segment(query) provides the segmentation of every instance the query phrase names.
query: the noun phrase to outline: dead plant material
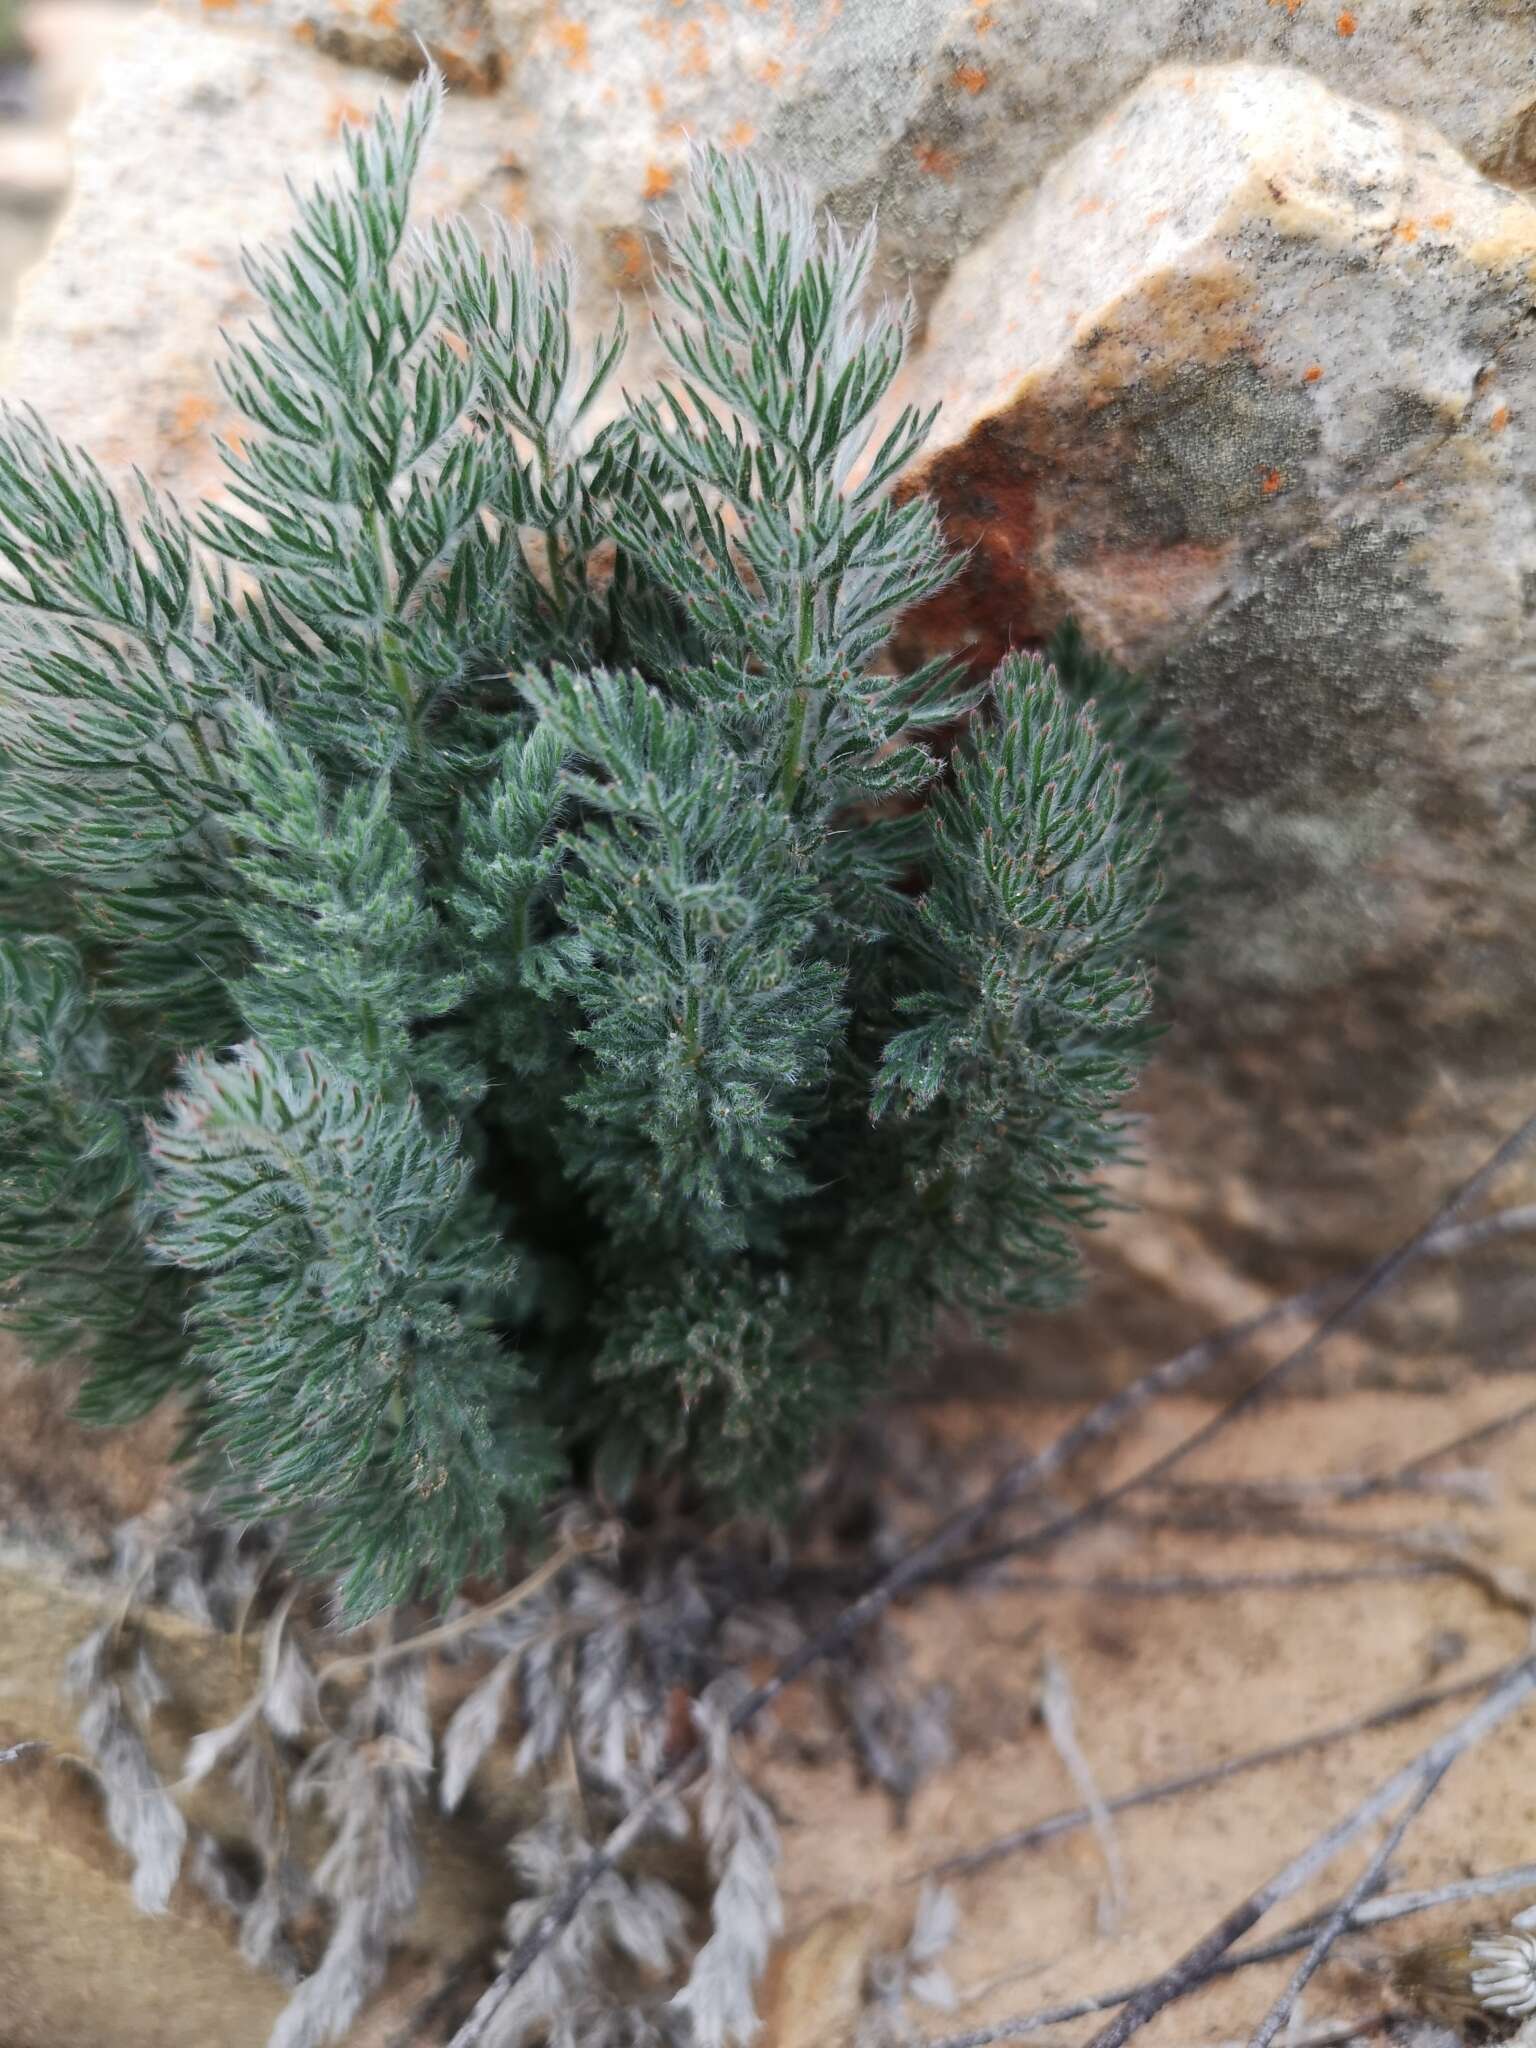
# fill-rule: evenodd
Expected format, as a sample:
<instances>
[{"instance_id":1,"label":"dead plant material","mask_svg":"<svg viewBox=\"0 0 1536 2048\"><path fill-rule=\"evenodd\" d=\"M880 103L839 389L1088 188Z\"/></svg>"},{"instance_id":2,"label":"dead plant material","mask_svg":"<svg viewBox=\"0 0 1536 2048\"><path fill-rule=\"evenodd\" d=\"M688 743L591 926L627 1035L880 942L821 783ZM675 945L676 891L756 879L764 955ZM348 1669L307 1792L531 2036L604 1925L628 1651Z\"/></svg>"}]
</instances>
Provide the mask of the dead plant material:
<instances>
[{"instance_id":1,"label":"dead plant material","mask_svg":"<svg viewBox=\"0 0 1536 2048\"><path fill-rule=\"evenodd\" d=\"M1426 1770L1418 1786L1352 1886L1325 1919L1299 1965L1250 2038L1249 2048L1270 2048L1282 2029L1287 2027L1301 1994L1352 1920L1353 1915L1365 1899L1381 1888L1389 1862L1411 1825L1431 1799L1455 1758L1448 1753L1434 1768Z\"/></svg>"},{"instance_id":2,"label":"dead plant material","mask_svg":"<svg viewBox=\"0 0 1536 2048\"><path fill-rule=\"evenodd\" d=\"M1115 1932L1125 1917L1127 1892L1123 1861L1113 1821L1077 1735L1074 1701L1069 1679L1061 1661L1048 1651L1043 1660L1038 1696L1039 1709L1045 1729L1082 1798L1105 1865L1107 1887L1099 1902L1098 1921L1101 1936Z\"/></svg>"},{"instance_id":3,"label":"dead plant material","mask_svg":"<svg viewBox=\"0 0 1536 2048\"><path fill-rule=\"evenodd\" d=\"M1515 1667L1507 1665L1468 1679L1406 1695L1350 1719L1113 1797L1105 1803L1111 1816L1217 1784L1235 1777L1401 1723L1441 1706L1485 1693L1508 1678ZM907 1883L971 1875L1011 1855L1032 1849L1091 1824L1091 1810L1085 1805L1052 1815L907 1876Z\"/></svg>"},{"instance_id":4,"label":"dead plant material","mask_svg":"<svg viewBox=\"0 0 1536 2048\"><path fill-rule=\"evenodd\" d=\"M1295 1301L1207 1340L1100 1403L1044 1450L1011 1464L975 1504L959 1509L903 1554L826 1626L783 1657L769 1677L747 1694L728 1722L732 1735L748 1726L808 1669L840 1650L905 1593L944 1574L1001 1510L1047 1483L1083 1450L1115 1433L1161 1395L1192 1381L1247 1335L1297 1308ZM1376 1263L1322 1319L1307 1338L1208 1423L1118 1486L994 1554L999 1560L1055 1540L1099 1518L1129 1492L1164 1475L1314 1359L1326 1339L1351 1321L1433 1247L1465 1208L1480 1197L1536 1134L1534 1112L1440 1208L1428 1223ZM452 2041L451 2048L477 2048L514 1988L576 1916L587 1896L647 1828L657 1811L698 1777L704 1760L697 1748L668 1766L515 1944ZM1279 1874L1131 2006L1091 2046L1115 2048L1181 1990L1180 1971L1225 1951L1245 1930L1419 1780L1416 1766L1405 1781L1400 1776L1325 1836L1304 1859ZM1491 1725L1536 1687L1536 1659L1524 1663L1461 1725L1461 1731ZM1303 1305L1336 1300L1336 1289L1326 1288L1301 1297Z\"/></svg>"},{"instance_id":5,"label":"dead plant material","mask_svg":"<svg viewBox=\"0 0 1536 2048\"><path fill-rule=\"evenodd\" d=\"M1483 1703L1375 1790L1227 1914L1197 1943L1132 2000L1092 2040L1088 2048L1120 2048L1169 2003L1188 1994L1203 1980L1211 1964L1263 1916L1310 1881L1353 1838L1380 1819L1405 1797L1415 1796L1426 1783L1437 1782L1451 1763L1480 1741L1536 1692L1536 1655L1523 1660Z\"/></svg>"}]
</instances>

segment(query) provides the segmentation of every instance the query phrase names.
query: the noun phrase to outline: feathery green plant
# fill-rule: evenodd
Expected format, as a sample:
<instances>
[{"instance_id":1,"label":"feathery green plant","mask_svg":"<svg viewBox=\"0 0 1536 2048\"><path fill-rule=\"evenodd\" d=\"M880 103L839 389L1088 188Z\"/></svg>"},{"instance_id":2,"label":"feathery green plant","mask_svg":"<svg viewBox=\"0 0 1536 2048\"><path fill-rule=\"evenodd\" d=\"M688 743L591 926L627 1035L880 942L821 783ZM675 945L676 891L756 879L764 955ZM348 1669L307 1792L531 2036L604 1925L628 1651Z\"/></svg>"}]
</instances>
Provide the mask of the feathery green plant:
<instances>
[{"instance_id":1,"label":"feathery green plant","mask_svg":"<svg viewBox=\"0 0 1536 2048\"><path fill-rule=\"evenodd\" d=\"M983 1316L1060 1299L1123 1132L1114 1112L1145 1053L1169 754L1127 685L1066 642L1061 673L1021 653L979 687L948 660L897 675L880 658L895 618L954 573L929 501L894 491L932 420L883 406L904 351L905 314L862 311L874 243L823 224L791 182L710 150L698 154L691 193L661 228L658 323L673 371L657 393L604 406L622 327L583 353L572 340L567 269L506 227L409 226L409 193L440 90L432 79L346 140L346 173L303 199L287 245L248 261L266 315L227 355L225 388L250 427L224 447L224 498L190 514L141 483L130 506L31 414L0 429L0 1000L0 1277L26 1343L86 1358L85 1413L116 1421L182 1391L205 1465L241 1512L285 1515L353 1614L455 1582L580 1459L609 1490L676 1461L734 1502L767 1507L944 1306Z\"/></svg>"}]
</instances>

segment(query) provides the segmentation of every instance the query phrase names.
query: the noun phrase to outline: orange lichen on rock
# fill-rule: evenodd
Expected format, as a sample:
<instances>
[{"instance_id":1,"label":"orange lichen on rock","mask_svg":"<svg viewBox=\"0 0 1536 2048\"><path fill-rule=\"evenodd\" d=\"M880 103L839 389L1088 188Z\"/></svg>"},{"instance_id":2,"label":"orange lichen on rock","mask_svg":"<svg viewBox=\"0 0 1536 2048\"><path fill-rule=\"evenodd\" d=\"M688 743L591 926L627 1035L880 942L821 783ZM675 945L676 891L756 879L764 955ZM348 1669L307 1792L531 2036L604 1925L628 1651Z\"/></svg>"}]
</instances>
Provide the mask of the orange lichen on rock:
<instances>
[{"instance_id":1,"label":"orange lichen on rock","mask_svg":"<svg viewBox=\"0 0 1536 2048\"><path fill-rule=\"evenodd\" d=\"M775 90L783 80L784 68L780 61L770 57L762 63L757 72L758 81Z\"/></svg>"},{"instance_id":2,"label":"orange lichen on rock","mask_svg":"<svg viewBox=\"0 0 1536 2048\"><path fill-rule=\"evenodd\" d=\"M674 181L674 175L671 170L655 162L647 164L642 196L649 200L660 198L670 190Z\"/></svg>"},{"instance_id":3,"label":"orange lichen on rock","mask_svg":"<svg viewBox=\"0 0 1536 2048\"><path fill-rule=\"evenodd\" d=\"M358 107L355 103L342 96L332 101L326 115L326 133L332 139L337 138L344 126L365 126L369 118L367 111Z\"/></svg>"},{"instance_id":4,"label":"orange lichen on rock","mask_svg":"<svg viewBox=\"0 0 1536 2048\"><path fill-rule=\"evenodd\" d=\"M1314 384L1321 380L1324 373L1321 364L1313 364L1304 372L1303 381L1308 384Z\"/></svg>"},{"instance_id":5,"label":"orange lichen on rock","mask_svg":"<svg viewBox=\"0 0 1536 2048\"><path fill-rule=\"evenodd\" d=\"M741 149L749 147L755 138L756 132L754 124L744 118L734 123L724 136L723 143L726 148Z\"/></svg>"},{"instance_id":6,"label":"orange lichen on rock","mask_svg":"<svg viewBox=\"0 0 1536 2048\"><path fill-rule=\"evenodd\" d=\"M1358 26L1357 16L1345 10L1338 15L1335 25L1337 34L1342 38L1352 37L1356 33Z\"/></svg>"},{"instance_id":7,"label":"orange lichen on rock","mask_svg":"<svg viewBox=\"0 0 1536 2048\"><path fill-rule=\"evenodd\" d=\"M913 155L922 170L947 182L953 177L956 166L952 154L935 143L923 141L913 143Z\"/></svg>"},{"instance_id":8,"label":"orange lichen on rock","mask_svg":"<svg viewBox=\"0 0 1536 2048\"><path fill-rule=\"evenodd\" d=\"M1277 469L1270 469L1263 476L1261 480L1261 490L1265 496L1272 496L1278 493L1284 485L1285 479L1283 472Z\"/></svg>"},{"instance_id":9,"label":"orange lichen on rock","mask_svg":"<svg viewBox=\"0 0 1536 2048\"><path fill-rule=\"evenodd\" d=\"M981 67L965 64L956 67L952 75L952 82L960 89L973 96L980 94L989 84L989 74Z\"/></svg>"},{"instance_id":10,"label":"orange lichen on rock","mask_svg":"<svg viewBox=\"0 0 1536 2048\"><path fill-rule=\"evenodd\" d=\"M304 44L312 44L316 42L317 33L314 23L310 21L300 21L294 25L291 33L294 41ZM216 4L223 4L223 0L216 0Z\"/></svg>"},{"instance_id":11,"label":"orange lichen on rock","mask_svg":"<svg viewBox=\"0 0 1536 2048\"><path fill-rule=\"evenodd\" d=\"M589 62L589 32L586 24L556 16L550 23L550 33L565 55L567 61L573 68L586 69Z\"/></svg>"},{"instance_id":12,"label":"orange lichen on rock","mask_svg":"<svg viewBox=\"0 0 1536 2048\"><path fill-rule=\"evenodd\" d=\"M368 11L367 20L372 26L386 30L396 30L399 25L399 12L397 0L374 0Z\"/></svg>"},{"instance_id":13,"label":"orange lichen on rock","mask_svg":"<svg viewBox=\"0 0 1536 2048\"><path fill-rule=\"evenodd\" d=\"M1490 416L1489 425L1490 431L1494 433L1502 433L1509 424L1510 416L1510 410L1507 404L1501 403Z\"/></svg>"},{"instance_id":14,"label":"orange lichen on rock","mask_svg":"<svg viewBox=\"0 0 1536 2048\"><path fill-rule=\"evenodd\" d=\"M651 273L650 253L644 237L638 230L627 227L613 229L604 239L610 274L615 284L624 289L638 289L648 281Z\"/></svg>"},{"instance_id":15,"label":"orange lichen on rock","mask_svg":"<svg viewBox=\"0 0 1536 2048\"><path fill-rule=\"evenodd\" d=\"M193 393L182 398L175 409L172 432L179 439L190 438L214 416L215 408L212 400L205 395Z\"/></svg>"},{"instance_id":16,"label":"orange lichen on rock","mask_svg":"<svg viewBox=\"0 0 1536 2048\"><path fill-rule=\"evenodd\" d=\"M1395 224L1393 231L1395 237L1407 243L1417 242L1419 230L1417 221L1410 216Z\"/></svg>"}]
</instances>

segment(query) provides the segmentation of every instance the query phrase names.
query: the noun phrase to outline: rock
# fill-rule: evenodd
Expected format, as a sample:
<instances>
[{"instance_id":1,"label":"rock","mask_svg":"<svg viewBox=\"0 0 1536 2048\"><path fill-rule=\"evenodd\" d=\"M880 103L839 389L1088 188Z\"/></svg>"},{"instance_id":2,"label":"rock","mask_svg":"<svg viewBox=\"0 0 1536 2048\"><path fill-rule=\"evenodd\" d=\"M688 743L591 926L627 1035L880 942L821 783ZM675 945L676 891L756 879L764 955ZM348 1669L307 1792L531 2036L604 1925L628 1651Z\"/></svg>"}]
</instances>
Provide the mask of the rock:
<instances>
[{"instance_id":1,"label":"rock","mask_svg":"<svg viewBox=\"0 0 1536 2048\"><path fill-rule=\"evenodd\" d=\"M649 278L648 211L677 192L689 133L777 156L850 217L878 199L885 271L919 288L927 337L910 388L949 401L927 478L976 556L968 582L923 628L970 636L979 657L1074 610L1112 652L1155 669L1189 725L1202 801L1196 850L1203 914L1177 998L1177 1030L1146 1090L1151 1171L1133 1183L1150 1214L1103 1239L1100 1306L1030 1348L1128 1364L1235 1308L1364 1256L1424 1211L1519 1109L1532 1060L1529 854L1532 555L1532 207L1486 173L1536 180L1536 41L1526 8L1496 0L1276 0L1148 0L1134 9L950 0L672 0L652 13L618 0L278 0L196 9L183 1L138 23L98 78L76 127L76 187L49 258L23 289L8 386L120 475L134 465L185 494L218 486L212 434L232 424L216 383L217 332L253 311L238 252L286 224L290 205L274 165L301 183L330 167L340 126L400 90L411 28L460 69L422 187L428 208L489 208L572 240L588 271L583 318ZM1421 1283L1400 1344L1500 1357L1536 1292L1510 1254ZM638 298L632 388L655 367ZM1205 63L1226 56L1289 57L1298 69Z\"/></svg>"},{"instance_id":2,"label":"rock","mask_svg":"<svg viewBox=\"0 0 1536 2048\"><path fill-rule=\"evenodd\" d=\"M187 17L155 12L137 23L99 74L74 126L75 187L46 264L23 283L12 340L8 395L33 404L118 476L137 463L155 482L187 492L211 487L220 473L211 438L234 424L215 377L219 331L250 317L257 304L241 272L241 250L285 229L293 214L284 176L302 185L335 169L340 128L405 89L279 35L210 31ZM506 154L506 113L491 99L455 93L450 101L421 184L429 208L519 211L522 176Z\"/></svg>"},{"instance_id":3,"label":"rock","mask_svg":"<svg viewBox=\"0 0 1536 2048\"><path fill-rule=\"evenodd\" d=\"M887 274L926 302L954 260L1155 65L1249 59L1303 67L1362 101L1428 120L1493 176L1536 182L1536 41L1528 8L1501 0L1235 0L1138 0L1134 6L1104 6L1100 0L738 0L561 0L540 17L510 83L531 120L526 162L532 216L566 236L586 259L606 256L610 277L621 286L644 279L648 209L681 181L689 137L734 147L752 143L793 169L845 217L861 222L878 204ZM510 0L520 26L527 0Z\"/></svg>"},{"instance_id":4,"label":"rock","mask_svg":"<svg viewBox=\"0 0 1536 2048\"><path fill-rule=\"evenodd\" d=\"M420 72L424 50L441 69L450 87L473 93L493 92L503 79L508 52L499 31L510 24L511 8L505 7L496 21L486 0L322 0L190 0L184 0L188 12L218 16L221 26L255 27L324 53L344 64L370 67L387 75L408 78Z\"/></svg>"},{"instance_id":5,"label":"rock","mask_svg":"<svg viewBox=\"0 0 1536 2048\"><path fill-rule=\"evenodd\" d=\"M1432 131L1346 100L1304 75L1239 65L1156 72L954 268L904 396L944 408L920 476L973 556L965 578L914 623L916 646L969 643L982 665L1076 613L1092 640L1133 667L1155 670L1188 735L1197 800L1195 940L1175 996L1176 1034L1146 1085L1153 1218L1109 1234L1109 1253L1144 1283L1173 1231L1187 1247L1166 1278L1171 1300L1210 1261L1285 1288L1368 1258L1417 1221L1536 1100L1536 863L1532 854L1536 768L1536 207L1480 174ZM1418 1341L1497 1355L1510 1336L1511 1297L1442 1283L1438 1310L1415 1298Z\"/></svg>"}]
</instances>

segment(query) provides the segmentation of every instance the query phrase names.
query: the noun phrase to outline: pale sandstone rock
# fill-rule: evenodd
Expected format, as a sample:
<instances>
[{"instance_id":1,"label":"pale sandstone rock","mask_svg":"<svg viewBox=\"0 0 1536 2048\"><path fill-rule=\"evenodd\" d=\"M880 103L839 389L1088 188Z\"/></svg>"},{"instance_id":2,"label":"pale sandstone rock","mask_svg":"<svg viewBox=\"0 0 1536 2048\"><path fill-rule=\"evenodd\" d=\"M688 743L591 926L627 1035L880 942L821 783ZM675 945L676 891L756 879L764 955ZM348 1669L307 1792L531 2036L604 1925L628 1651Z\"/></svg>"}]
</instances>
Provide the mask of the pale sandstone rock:
<instances>
[{"instance_id":1,"label":"pale sandstone rock","mask_svg":"<svg viewBox=\"0 0 1536 2048\"><path fill-rule=\"evenodd\" d=\"M497 0L484 19L501 89L453 93L423 188L429 208L488 207L570 237L590 267L589 312L647 279L646 206L674 192L688 132L780 156L850 214L879 198L886 266L930 295L929 342L915 380L952 400L932 478L980 559L950 624L985 650L1076 608L1106 645L1138 663L1171 659L1210 801L1197 845L1208 910L1180 997L1181 1026L1150 1088L1153 1220L1110 1236L1109 1289L1091 1330L1135 1354L1208 1318L1236 1259L1239 1290L1313 1277L1319 1258L1351 1259L1417 1212L1524 1097L1531 870L1523 845L1530 742L1531 209L1438 136L1372 109L1371 100L1432 114L1461 149L1514 177L1524 161L1512 140L1536 98L1536 30L1522 7L1361 5L1354 34L1318 5L944 8L936 0L715 6ZM8 385L120 474L133 465L185 492L217 482L209 435L232 425L216 385L217 330L252 313L238 252L288 221L281 172L302 182L332 165L339 125L402 87L375 68L404 62L382 13L337 62L340 13L277 12L149 15L102 70L76 129L77 188L51 254L23 293ZM1180 66L1157 75L1042 179L1042 168L1159 54L1286 53L1350 85L1359 105L1295 70ZM1430 1348L1463 1318L1464 1289L1447 1279L1420 1335ZM1509 1290L1466 1343L1499 1355ZM642 330L626 381L644 383L655 356Z\"/></svg>"},{"instance_id":2,"label":"pale sandstone rock","mask_svg":"<svg viewBox=\"0 0 1536 2048\"><path fill-rule=\"evenodd\" d=\"M1196 939L1176 996L1177 1033L1146 1084L1153 1215L1109 1234L1108 1259L1136 1297L1179 1243L1161 1298L1194 1310L1215 1267L1289 1285L1368 1256L1420 1216L1536 1098L1536 819L1536 209L1419 126L1360 107L1299 74L1232 66L1158 72L1046 176L1037 192L955 267L905 396L944 403L936 445L920 472L973 556L965 578L914 624L917 644L969 642L982 662L1075 612L1096 642L1134 666L1155 669L1187 728L1198 797ZM1415 1339L1504 1356L1512 1297L1444 1280L1413 1309Z\"/></svg>"},{"instance_id":3,"label":"pale sandstone rock","mask_svg":"<svg viewBox=\"0 0 1536 2048\"><path fill-rule=\"evenodd\" d=\"M342 124L364 118L381 98L398 101L406 88L357 65L344 65L289 37L234 31L212 33L192 19L157 12L132 25L99 73L74 125L75 187L45 264L23 283L9 355L8 396L37 406L62 432L86 445L117 476L137 463L154 482L184 490L207 488L219 474L210 438L235 424L216 382L220 332L251 318L257 303L241 272L241 251L285 230L293 215L285 178L302 186L336 170ZM427 210L520 211L521 173L508 152L506 110L491 98L453 93L423 176L420 192Z\"/></svg>"},{"instance_id":4,"label":"pale sandstone rock","mask_svg":"<svg viewBox=\"0 0 1536 2048\"><path fill-rule=\"evenodd\" d=\"M1520 0L1194 0L776 0L562 0L535 9L526 0L499 0L508 41L526 39L511 87L532 121L526 156L531 212L593 257L604 255L617 283L644 278L648 205L681 178L689 135L733 148L753 142L792 168L843 215L861 221L878 204L887 274L925 301L955 259L1155 65L1249 59L1305 68L1362 101L1431 121L1474 161L1501 177L1536 182L1536 23Z\"/></svg>"}]
</instances>

